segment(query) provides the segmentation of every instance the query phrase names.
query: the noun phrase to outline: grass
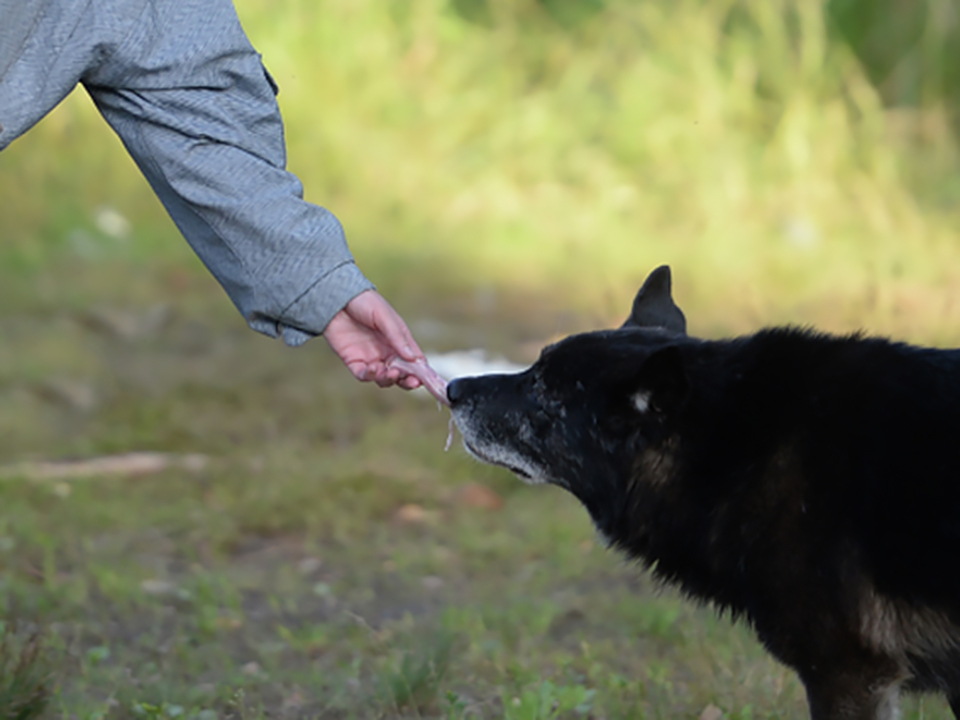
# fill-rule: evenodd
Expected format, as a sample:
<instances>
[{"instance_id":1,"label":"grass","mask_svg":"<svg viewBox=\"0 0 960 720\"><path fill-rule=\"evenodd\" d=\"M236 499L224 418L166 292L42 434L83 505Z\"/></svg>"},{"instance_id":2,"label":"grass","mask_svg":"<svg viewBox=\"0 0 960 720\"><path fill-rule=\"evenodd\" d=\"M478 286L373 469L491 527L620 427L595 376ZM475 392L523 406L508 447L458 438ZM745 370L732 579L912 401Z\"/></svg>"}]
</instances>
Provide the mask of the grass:
<instances>
[{"instance_id":1,"label":"grass","mask_svg":"<svg viewBox=\"0 0 960 720\"><path fill-rule=\"evenodd\" d=\"M629 718L697 717L712 704L728 718L804 718L804 696L795 676L766 657L749 632L652 585L647 575L598 546L583 509L556 489L524 487L507 474L442 451L447 416L416 397L357 385L319 341L293 351L250 333L182 241L82 92L75 95L0 158L0 464L139 451L205 454L207 466L129 478L98 476L66 481L0 479L0 613L15 632L0 653L0 694L27 669L50 717L81 718ZM404 313L423 344L436 351L481 346L524 362L554 335L620 322L640 278L661 261L674 265L676 294L696 334L713 337L780 321L883 333L927 343L959 345L956 147L947 100L925 91L917 105L890 109L849 50L833 36L817 2L778 0L585 2L576 18L561 3L415 0L401 5L350 0L240 1L239 13L281 87L293 169L303 177L309 195L342 218L361 264ZM941 700L911 699L906 719L949 717ZM494 511L469 503L468 483L483 484L505 501ZM933 58L944 25L927 27L920 46ZM43 628L43 649L22 632Z\"/></svg>"},{"instance_id":2,"label":"grass","mask_svg":"<svg viewBox=\"0 0 960 720\"><path fill-rule=\"evenodd\" d=\"M10 624L5 624L0 642L0 717L11 720L30 720L41 717L49 698L51 679L43 653L43 646L41 636L38 630L28 634L19 634Z\"/></svg>"}]
</instances>

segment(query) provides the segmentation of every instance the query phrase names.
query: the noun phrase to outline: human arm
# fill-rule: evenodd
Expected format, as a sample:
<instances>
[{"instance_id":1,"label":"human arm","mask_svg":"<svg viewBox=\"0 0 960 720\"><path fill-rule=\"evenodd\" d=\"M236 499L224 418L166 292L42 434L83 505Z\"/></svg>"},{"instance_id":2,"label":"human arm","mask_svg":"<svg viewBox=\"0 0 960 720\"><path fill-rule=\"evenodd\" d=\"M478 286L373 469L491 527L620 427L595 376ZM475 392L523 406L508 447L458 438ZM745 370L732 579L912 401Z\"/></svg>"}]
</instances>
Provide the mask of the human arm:
<instances>
[{"instance_id":1,"label":"human arm","mask_svg":"<svg viewBox=\"0 0 960 720\"><path fill-rule=\"evenodd\" d=\"M7 44L0 53L0 147L5 147L59 102L80 81L123 142L183 234L253 328L295 346L326 330L329 342L356 376L388 385L407 375L386 365L394 358L422 358L404 323L355 266L338 220L324 209L304 201L300 181L285 170L285 145L275 86L243 31L230 0L105 0L95 3L40 5L45 0L28 0L27 4L9 3L10 22L0 26L0 36ZM400 384L412 388L420 384L412 375Z\"/></svg>"},{"instance_id":2,"label":"human arm","mask_svg":"<svg viewBox=\"0 0 960 720\"><path fill-rule=\"evenodd\" d=\"M299 180L287 171L282 122L270 79L244 33L229 0L149 0L128 36L85 73L82 80L104 117L116 131L186 239L219 281L252 328L296 346L320 334L352 299L374 287L354 264L339 221L325 209L305 201Z\"/></svg>"}]
</instances>

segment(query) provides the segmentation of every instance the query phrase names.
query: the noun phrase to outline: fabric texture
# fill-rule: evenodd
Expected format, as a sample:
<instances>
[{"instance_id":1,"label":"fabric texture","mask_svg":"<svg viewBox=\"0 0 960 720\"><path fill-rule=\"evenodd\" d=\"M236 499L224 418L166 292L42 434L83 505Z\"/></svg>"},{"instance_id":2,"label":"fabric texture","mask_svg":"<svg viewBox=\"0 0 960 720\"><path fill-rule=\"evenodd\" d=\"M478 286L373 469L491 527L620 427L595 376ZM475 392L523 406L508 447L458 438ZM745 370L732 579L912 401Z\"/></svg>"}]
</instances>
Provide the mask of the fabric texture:
<instances>
[{"instance_id":1,"label":"fabric texture","mask_svg":"<svg viewBox=\"0 0 960 720\"><path fill-rule=\"evenodd\" d=\"M282 122L275 97L276 87L242 29L231 0L0 0L0 59L14 44L20 48L0 80L0 151L55 107L80 81L110 125L115 130L188 242L222 285L252 328L296 346L321 333L331 318L358 293L374 288L355 265L339 222L328 210L304 201L301 182L287 170ZM11 6L35 3L27 20L19 20L20 38L4 24Z\"/></svg>"},{"instance_id":2,"label":"fabric texture","mask_svg":"<svg viewBox=\"0 0 960 720\"><path fill-rule=\"evenodd\" d=\"M36 23L43 13L44 6L48 0L0 0L0 79L4 75L9 67L18 56Z\"/></svg>"}]
</instances>

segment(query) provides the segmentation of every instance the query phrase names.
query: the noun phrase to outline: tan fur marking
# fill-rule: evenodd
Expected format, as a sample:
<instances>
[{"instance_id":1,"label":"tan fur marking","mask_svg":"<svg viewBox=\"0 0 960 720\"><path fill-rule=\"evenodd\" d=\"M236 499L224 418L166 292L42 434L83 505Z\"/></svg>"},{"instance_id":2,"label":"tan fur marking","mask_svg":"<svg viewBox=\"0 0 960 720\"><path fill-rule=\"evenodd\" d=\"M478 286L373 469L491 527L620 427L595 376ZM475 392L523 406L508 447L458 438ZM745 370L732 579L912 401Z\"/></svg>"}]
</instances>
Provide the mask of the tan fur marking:
<instances>
[{"instance_id":1,"label":"tan fur marking","mask_svg":"<svg viewBox=\"0 0 960 720\"><path fill-rule=\"evenodd\" d=\"M899 680L887 686L881 693L879 701L875 710L875 716L876 720L898 720L901 718L899 702L900 688L900 684L905 678L900 678Z\"/></svg>"},{"instance_id":2,"label":"tan fur marking","mask_svg":"<svg viewBox=\"0 0 960 720\"><path fill-rule=\"evenodd\" d=\"M960 627L952 624L945 614L929 608L915 607L880 595L872 588L868 588L860 599L860 635L869 648L906 662L905 653L909 652L925 656L938 655L943 652L960 648Z\"/></svg>"},{"instance_id":3,"label":"tan fur marking","mask_svg":"<svg viewBox=\"0 0 960 720\"><path fill-rule=\"evenodd\" d=\"M674 458L678 443L675 439L671 438L657 448L648 448L636 459L634 477L636 482L641 482L655 487L662 486L669 482L675 474L675 462Z\"/></svg>"}]
</instances>

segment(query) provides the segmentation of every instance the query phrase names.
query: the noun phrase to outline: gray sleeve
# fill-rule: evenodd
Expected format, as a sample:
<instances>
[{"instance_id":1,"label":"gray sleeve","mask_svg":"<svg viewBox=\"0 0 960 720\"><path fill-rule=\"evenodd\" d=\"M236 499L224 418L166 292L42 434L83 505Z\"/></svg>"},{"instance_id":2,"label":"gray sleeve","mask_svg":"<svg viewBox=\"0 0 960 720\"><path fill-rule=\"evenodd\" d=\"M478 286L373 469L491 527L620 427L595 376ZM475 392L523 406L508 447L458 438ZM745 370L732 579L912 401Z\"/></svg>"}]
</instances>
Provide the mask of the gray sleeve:
<instances>
[{"instance_id":1,"label":"gray sleeve","mask_svg":"<svg viewBox=\"0 0 960 720\"><path fill-rule=\"evenodd\" d=\"M86 88L109 124L114 128L189 243L225 289L252 328L295 346L322 332L333 315L357 294L373 287L354 264L339 221L327 210L304 201L301 182L285 169L285 142L273 83L243 31L230 0L150 0L132 32L118 48L82 78Z\"/></svg>"}]
</instances>

